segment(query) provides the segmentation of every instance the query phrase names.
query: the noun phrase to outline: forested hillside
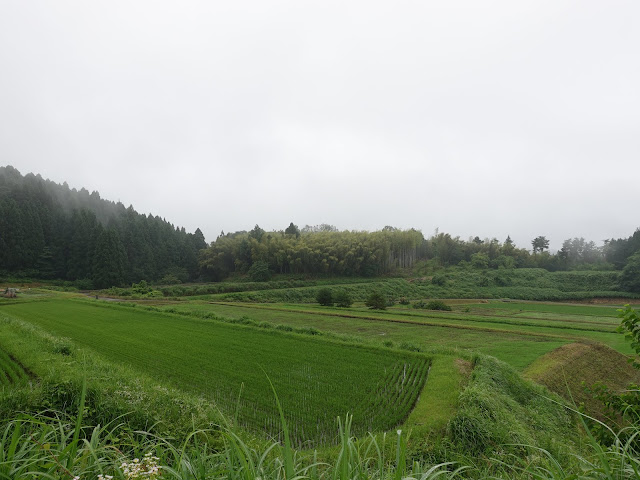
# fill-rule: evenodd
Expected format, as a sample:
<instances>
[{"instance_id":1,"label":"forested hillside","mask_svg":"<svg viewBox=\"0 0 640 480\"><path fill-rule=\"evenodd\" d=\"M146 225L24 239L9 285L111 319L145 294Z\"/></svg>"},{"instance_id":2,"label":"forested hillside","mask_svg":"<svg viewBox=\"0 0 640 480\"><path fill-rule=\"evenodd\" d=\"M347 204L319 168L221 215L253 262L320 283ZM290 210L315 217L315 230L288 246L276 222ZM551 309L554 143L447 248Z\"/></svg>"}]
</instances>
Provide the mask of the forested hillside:
<instances>
[{"instance_id":1,"label":"forested hillside","mask_svg":"<svg viewBox=\"0 0 640 480\"><path fill-rule=\"evenodd\" d=\"M329 225L307 226L302 229L291 223L284 231L266 232L257 225L249 232L222 233L201 255L202 272L215 280L220 280L234 273L247 273L253 281L265 280L270 273L323 274L342 276L373 276L391 273L398 269L412 269L416 275L433 273L437 269L458 265L480 270L524 268L543 268L549 271L598 270L602 271L621 270L621 286L626 290L636 292L640 290L640 230L627 239L608 240L602 247L582 238L567 239L560 250L554 253L548 251L549 241L542 235L531 241L532 251L517 247L509 236L503 243L496 239L481 239L477 237L464 240L446 233L437 233L427 239L417 229L403 230L390 227L375 232L351 231L340 231Z\"/></svg>"},{"instance_id":2,"label":"forested hillside","mask_svg":"<svg viewBox=\"0 0 640 480\"><path fill-rule=\"evenodd\" d=\"M370 277L393 273L398 270L411 271L417 275L428 275L439 269L457 265L480 270L526 268L543 268L549 271L585 270L620 271L620 289L640 293L640 229L628 238L607 240L601 247L583 238L566 239L558 252L549 252L549 241L542 235L531 240L531 250L515 245L509 236L504 240L474 237L466 240L439 231L427 239L418 229L403 230L388 226L379 231L339 231L331 225L306 226L301 229L292 223L284 230L266 232L257 225L251 230L222 234L208 246L200 229L190 234L157 216L140 214L132 207L102 199L98 192L72 189L65 183L61 185L33 174L23 175L12 166L0 167L0 275L23 278L68 280L83 288L121 286L142 280L152 282L179 283L198 279L220 281L234 274L247 275L253 281L267 281L272 274L292 274Z\"/></svg>"},{"instance_id":3,"label":"forested hillside","mask_svg":"<svg viewBox=\"0 0 640 480\"><path fill-rule=\"evenodd\" d=\"M198 274L198 251L206 247L204 236L199 229L194 233L187 233L184 228L177 228L160 217L137 213L133 208L102 199L98 192L70 189L66 183L61 185L32 174L22 175L13 166L0 167L0 274L45 279L62 279L76 282L86 288L99 288L125 284L142 280L156 281L161 279L186 281L195 279Z\"/></svg>"}]
</instances>

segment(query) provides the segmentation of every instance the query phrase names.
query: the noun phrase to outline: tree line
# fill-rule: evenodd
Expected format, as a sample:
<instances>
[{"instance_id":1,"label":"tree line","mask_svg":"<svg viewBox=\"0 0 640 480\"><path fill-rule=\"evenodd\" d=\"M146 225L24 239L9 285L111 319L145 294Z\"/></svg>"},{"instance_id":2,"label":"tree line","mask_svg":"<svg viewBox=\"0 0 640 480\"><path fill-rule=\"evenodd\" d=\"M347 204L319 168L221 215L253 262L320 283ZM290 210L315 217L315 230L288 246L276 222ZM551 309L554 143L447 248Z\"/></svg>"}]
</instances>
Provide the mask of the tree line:
<instances>
[{"instance_id":1,"label":"tree line","mask_svg":"<svg viewBox=\"0 0 640 480\"><path fill-rule=\"evenodd\" d=\"M235 274L247 275L257 281L268 279L273 273L372 277L391 273L399 269L439 268L456 265L482 269L539 267L552 271L565 270L619 270L623 290L640 292L640 229L628 238L610 239L600 246L583 238L572 238L564 241L561 249L554 253L549 252L549 240L543 235L531 240L531 250L516 246L510 237L503 240L474 237L467 240L437 231L428 238L416 229L403 230L388 226L379 231L340 231L332 225L324 224L300 228L292 223L283 230L267 232L257 225L251 230L222 234L208 246L200 229L191 234L157 216L140 214L130 207L102 199L98 193L72 189L65 183L60 185L33 174L21 175L13 166L0 167L0 275L72 281L87 288L119 286L141 281L173 283L201 280L219 281Z\"/></svg>"},{"instance_id":2,"label":"tree line","mask_svg":"<svg viewBox=\"0 0 640 480\"><path fill-rule=\"evenodd\" d=\"M317 274L343 276L373 276L391 273L395 270L420 266L445 267L456 265L482 269L517 268L543 268L550 271L583 270L622 270L622 287L630 291L640 291L640 274L637 289L627 281L631 274L630 265L636 265L640 273L640 230L627 239L611 239L598 246L593 242L578 237L565 240L561 249L554 253L549 252L549 240L544 236L538 236L531 241L531 250L517 247L509 236L505 240L472 238L465 240L440 231L427 238L416 229L402 230L388 226L379 231L339 231L331 225L307 226L301 229L291 223L285 230L267 232L257 225L252 230L229 233L222 232L214 242L200 254L200 264L204 275L212 280L221 280L233 274L248 274L255 281L268 279L270 273Z\"/></svg>"},{"instance_id":3,"label":"tree line","mask_svg":"<svg viewBox=\"0 0 640 480\"><path fill-rule=\"evenodd\" d=\"M131 207L101 199L98 193L72 189L65 183L61 185L32 174L22 175L13 166L0 167L0 274L41 279L55 279L73 281L85 288L99 288L128 284L142 280L155 281L165 280L173 282L195 280L199 275L198 252L207 246L202 232L189 233L156 216L140 214Z\"/></svg>"}]
</instances>

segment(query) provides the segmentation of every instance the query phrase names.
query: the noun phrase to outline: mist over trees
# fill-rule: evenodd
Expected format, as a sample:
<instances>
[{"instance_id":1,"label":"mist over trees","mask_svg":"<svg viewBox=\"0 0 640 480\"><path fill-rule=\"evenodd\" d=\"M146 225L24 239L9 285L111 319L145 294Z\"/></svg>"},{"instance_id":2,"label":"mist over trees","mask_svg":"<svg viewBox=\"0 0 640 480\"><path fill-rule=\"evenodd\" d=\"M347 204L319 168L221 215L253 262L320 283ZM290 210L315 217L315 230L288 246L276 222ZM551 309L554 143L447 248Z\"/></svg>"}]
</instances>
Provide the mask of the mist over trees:
<instances>
[{"instance_id":1,"label":"mist over trees","mask_svg":"<svg viewBox=\"0 0 640 480\"><path fill-rule=\"evenodd\" d=\"M541 234L531 241L532 251L518 247L509 236L505 239L470 237L466 240L438 231L428 238L416 229L401 230L388 225L379 231L341 231L329 224L299 227L292 222L280 231L266 231L256 224L251 230L222 234L208 246L200 229L190 234L157 216L140 214L130 207L102 199L98 193L72 189L65 183L61 185L32 174L22 175L14 167L0 167L0 275L71 281L84 288L118 286L141 281L173 283L201 280L221 281L236 274L254 281L268 281L273 274L325 275L369 277L413 269L416 273L454 266L475 269L543 268L550 271L567 270L620 270L620 288L640 293L640 229L628 238L606 240L602 246L583 238L567 238L558 252L550 252L548 238Z\"/></svg>"},{"instance_id":2,"label":"mist over trees","mask_svg":"<svg viewBox=\"0 0 640 480\"><path fill-rule=\"evenodd\" d=\"M198 251L206 247L204 237L199 229L192 234L175 227L161 218L138 213L131 207L101 199L98 193L72 189L65 183L61 185L32 174L22 175L13 166L0 167L0 272L17 276L78 281L87 288L94 287L100 288L137 282L141 280L157 281L165 278L176 281L190 281L199 276Z\"/></svg>"}]
</instances>

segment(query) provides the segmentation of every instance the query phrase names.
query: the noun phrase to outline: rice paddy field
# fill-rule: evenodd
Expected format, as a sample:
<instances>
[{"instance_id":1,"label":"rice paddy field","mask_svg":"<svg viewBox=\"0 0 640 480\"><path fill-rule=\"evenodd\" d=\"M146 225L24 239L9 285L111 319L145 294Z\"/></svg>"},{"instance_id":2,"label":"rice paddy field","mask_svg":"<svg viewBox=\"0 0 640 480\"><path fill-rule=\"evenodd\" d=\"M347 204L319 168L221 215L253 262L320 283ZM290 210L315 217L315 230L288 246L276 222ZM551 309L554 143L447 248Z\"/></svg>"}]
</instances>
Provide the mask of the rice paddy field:
<instances>
[{"instance_id":1,"label":"rice paddy field","mask_svg":"<svg viewBox=\"0 0 640 480\"><path fill-rule=\"evenodd\" d=\"M633 352L618 331L617 306L492 300L446 300L452 311L433 311L397 304L383 311L372 311L359 302L348 308L324 307L311 303L263 303L222 301L218 298L188 296L162 300L125 300L88 298L78 294L60 294L35 290L16 301L0 302L0 317L20 320L112 362L127 366L171 387L195 395L217 405L226 416L251 433L264 432L272 438L280 438L282 427L274 395L275 390L286 416L294 443L300 448L335 443L337 427L336 417L353 414L352 434L357 435L391 430L405 425L442 430L456 413L458 398L474 366L469 360L477 352L493 356L522 372L561 347L574 344L603 345L625 355ZM0 379L5 385L20 381L28 375L17 361L16 352L4 351L0 334Z\"/></svg>"},{"instance_id":2,"label":"rice paddy field","mask_svg":"<svg viewBox=\"0 0 640 480\"><path fill-rule=\"evenodd\" d=\"M157 309L199 317L211 315L238 320L245 319L298 328L310 328L351 336L378 345L388 345L426 351L437 349L481 352L498 358L520 370L524 369L539 357L567 343L580 342L596 342L603 343L625 355L633 352L618 330L617 306L601 306L541 303L531 302L477 301L467 300L463 303L450 301L454 311L444 312L417 309L398 305L383 311L370 310L361 304L348 309L307 304L269 304L218 302L190 300L167 305L156 305Z\"/></svg>"},{"instance_id":3,"label":"rice paddy field","mask_svg":"<svg viewBox=\"0 0 640 480\"><path fill-rule=\"evenodd\" d=\"M300 446L307 440L319 445L331 441L335 435L337 417L348 412L353 416L353 433L388 430L402 423L412 410L425 384L431 360L427 355L365 346L258 328L82 300L52 299L1 306L1 313L26 321L92 350L112 361L125 364L173 386L199 395L216 403L227 414L237 418L238 424L253 431L263 431L275 436L280 432L280 420L269 381L273 384L291 426L292 439Z\"/></svg>"}]
</instances>

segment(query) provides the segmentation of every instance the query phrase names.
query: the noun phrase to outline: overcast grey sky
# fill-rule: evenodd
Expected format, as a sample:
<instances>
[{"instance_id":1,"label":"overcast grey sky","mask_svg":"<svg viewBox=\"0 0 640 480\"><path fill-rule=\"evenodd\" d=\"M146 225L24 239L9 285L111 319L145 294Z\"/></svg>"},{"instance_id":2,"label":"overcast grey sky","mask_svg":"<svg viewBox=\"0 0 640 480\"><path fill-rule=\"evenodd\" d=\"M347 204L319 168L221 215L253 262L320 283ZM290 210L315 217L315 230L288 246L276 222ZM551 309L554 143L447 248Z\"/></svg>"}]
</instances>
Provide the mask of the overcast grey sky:
<instances>
[{"instance_id":1,"label":"overcast grey sky","mask_svg":"<svg viewBox=\"0 0 640 480\"><path fill-rule=\"evenodd\" d=\"M628 236L640 225L638 187L640 167L640 1L618 1L336 1L48 1L0 0L0 164L100 193L101 197L133 205L139 212L156 214L191 231L200 226L209 242L220 232L253 228L283 229L292 221L299 225L329 223L341 229L377 230L387 225L420 229L428 237L436 228L454 235L505 238L509 233L518 246L530 248L530 239L545 234L556 249L566 237L581 236L599 242L604 238Z\"/></svg>"}]
</instances>

